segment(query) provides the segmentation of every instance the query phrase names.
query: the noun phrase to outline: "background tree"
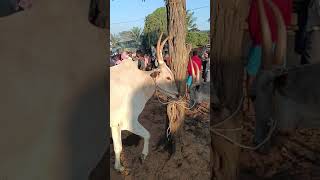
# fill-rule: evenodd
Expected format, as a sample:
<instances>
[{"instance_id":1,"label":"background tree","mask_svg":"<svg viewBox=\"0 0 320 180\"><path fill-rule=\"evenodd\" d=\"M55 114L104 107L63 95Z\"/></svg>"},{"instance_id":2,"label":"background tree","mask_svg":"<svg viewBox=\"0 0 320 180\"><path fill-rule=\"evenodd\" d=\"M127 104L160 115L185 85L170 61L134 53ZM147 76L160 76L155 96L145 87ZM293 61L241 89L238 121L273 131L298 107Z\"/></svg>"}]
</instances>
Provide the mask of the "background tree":
<instances>
[{"instance_id":1,"label":"background tree","mask_svg":"<svg viewBox=\"0 0 320 180\"><path fill-rule=\"evenodd\" d=\"M197 18L195 17L194 16L194 12L189 10L187 10L187 25L188 31L192 31L196 29L197 29L197 24L195 23Z\"/></svg>"},{"instance_id":2,"label":"background tree","mask_svg":"<svg viewBox=\"0 0 320 180\"><path fill-rule=\"evenodd\" d=\"M169 54L172 59L171 67L170 67L175 77L176 82L178 90L180 96L184 96L186 92L186 77L187 65L189 58L189 54L192 46L186 46L187 25L188 25L187 21L186 0L165 0L166 6L166 13L167 25L167 32L172 38L168 40L169 48ZM182 136L182 129L183 123L185 116L185 111L184 107L180 106L175 106L175 111L171 115L176 126L178 131L174 132L175 136L174 137L175 140L178 140L176 148L176 154L180 157L182 149L182 145L179 141L180 137ZM165 21L164 19L161 24L164 28ZM158 10L163 14L163 10ZM159 15L157 18L161 19ZM146 17L146 24L148 19ZM156 30L150 32L157 32ZM148 33L145 30L144 33ZM157 10L157 13L160 14Z\"/></svg>"},{"instance_id":3,"label":"background tree","mask_svg":"<svg viewBox=\"0 0 320 180\"><path fill-rule=\"evenodd\" d=\"M146 17L145 22L143 33L144 33L143 43L146 47L150 47L152 45L156 44L158 38L160 34L160 32L164 32L165 37L168 33L167 24L167 12L166 7L160 7ZM187 15L186 16L186 22L187 34L194 31L198 31L196 21L196 17L194 17L194 12L190 11L186 11ZM194 45L199 43L199 40L194 37L199 34L192 34L188 40L188 43L190 43ZM199 36L203 37L205 33L204 33ZM193 38L196 42L192 42Z\"/></svg>"},{"instance_id":4,"label":"background tree","mask_svg":"<svg viewBox=\"0 0 320 180\"><path fill-rule=\"evenodd\" d=\"M137 27L133 27L130 31L123 31L119 33L119 34L121 38L122 39L128 41L133 41L135 42L135 46L139 46L141 42L141 38L142 32L141 28Z\"/></svg>"},{"instance_id":5,"label":"background tree","mask_svg":"<svg viewBox=\"0 0 320 180\"><path fill-rule=\"evenodd\" d=\"M114 34L110 34L110 38L111 46L112 48L118 46L120 41L120 37L118 35Z\"/></svg>"},{"instance_id":6,"label":"background tree","mask_svg":"<svg viewBox=\"0 0 320 180\"><path fill-rule=\"evenodd\" d=\"M211 11L211 45L211 59L215 60L211 64L214 68L211 86L213 85L216 89L219 98L223 103L221 108L233 113L239 105L241 97L243 93L243 71L244 73L242 57L243 47L242 41L244 33L243 29L248 12L249 6L249 0L215 0L211 2L210 12ZM211 138L212 148L212 160L213 164L212 171L213 174L212 179L225 180L233 180L237 179L238 172L239 152L240 154L239 148L230 143L218 136L212 134ZM221 128L232 128L239 127L243 117L239 112L236 116L222 124ZM218 114L211 109L211 115L215 118L211 121L211 125L215 124L223 118L223 113ZM225 132L226 135L239 142L241 135L239 132Z\"/></svg>"},{"instance_id":7,"label":"background tree","mask_svg":"<svg viewBox=\"0 0 320 180\"><path fill-rule=\"evenodd\" d=\"M193 49L194 48L197 47L201 47L209 43L209 32L200 32L192 31L187 33L186 42L190 44L192 44Z\"/></svg>"}]
</instances>

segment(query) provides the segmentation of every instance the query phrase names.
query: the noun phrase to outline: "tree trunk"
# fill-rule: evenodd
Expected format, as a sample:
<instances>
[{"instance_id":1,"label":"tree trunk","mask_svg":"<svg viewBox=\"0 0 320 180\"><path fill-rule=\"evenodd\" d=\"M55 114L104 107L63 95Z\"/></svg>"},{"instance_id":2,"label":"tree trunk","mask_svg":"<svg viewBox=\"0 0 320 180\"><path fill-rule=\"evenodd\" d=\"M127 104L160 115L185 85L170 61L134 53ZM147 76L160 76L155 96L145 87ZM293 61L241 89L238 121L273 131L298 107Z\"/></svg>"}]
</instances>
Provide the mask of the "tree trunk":
<instances>
[{"instance_id":1,"label":"tree trunk","mask_svg":"<svg viewBox=\"0 0 320 180\"><path fill-rule=\"evenodd\" d=\"M211 21L211 45L212 49L211 58L214 62L212 64L214 68L212 85L216 88L217 95L222 103L222 108L230 112L231 115L237 108L239 106L241 97L243 93L242 79L243 75L242 46L242 41L244 32L243 29L249 6L249 0L215 0L211 2ZM239 148L230 143L218 136L212 134L212 159L213 163L212 172L212 179L231 180L237 179L238 174ZM240 126L240 122L243 118L239 112L236 116L222 124L219 128L235 128ZM241 140L241 133L237 132L222 132L227 136L238 142ZM212 114L214 118L211 122L211 126L215 124L220 120L225 117L226 114L222 113L218 115L212 110Z\"/></svg>"},{"instance_id":2,"label":"tree trunk","mask_svg":"<svg viewBox=\"0 0 320 180\"><path fill-rule=\"evenodd\" d=\"M169 34L174 38L169 41L169 52L172 59L172 63L171 67L175 77L180 95L185 95L186 83L185 84L188 57L188 53L186 45L186 0L168 0L167 6L168 22L168 30Z\"/></svg>"},{"instance_id":3,"label":"tree trunk","mask_svg":"<svg viewBox=\"0 0 320 180\"><path fill-rule=\"evenodd\" d=\"M177 87L180 95L184 96L186 92L186 81L185 83L187 67L189 51L191 51L186 46L186 0L167 0L166 2L168 26L168 32L173 38L167 42L169 42L169 54L172 59L172 63L170 65L176 80ZM173 132L175 135L175 140L179 140L181 136L184 117L185 117L185 109L181 106L171 106L167 109L174 108L175 110L175 114L171 114L172 119L171 117L170 121L173 121L175 125L174 126L178 127L177 131ZM176 149L179 153L180 146L178 142Z\"/></svg>"}]
</instances>

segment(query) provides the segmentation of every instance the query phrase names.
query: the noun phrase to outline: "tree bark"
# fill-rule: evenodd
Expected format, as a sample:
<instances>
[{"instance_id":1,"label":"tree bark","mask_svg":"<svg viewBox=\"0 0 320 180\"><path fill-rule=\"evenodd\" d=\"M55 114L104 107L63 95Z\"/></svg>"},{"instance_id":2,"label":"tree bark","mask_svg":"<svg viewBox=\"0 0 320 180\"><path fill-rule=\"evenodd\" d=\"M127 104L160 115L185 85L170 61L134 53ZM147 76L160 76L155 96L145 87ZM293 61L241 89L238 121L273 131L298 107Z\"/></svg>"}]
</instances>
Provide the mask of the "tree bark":
<instances>
[{"instance_id":1,"label":"tree bark","mask_svg":"<svg viewBox=\"0 0 320 180\"><path fill-rule=\"evenodd\" d=\"M167 9L168 19L168 30L169 34L173 37L172 40L169 40L169 51L172 61L171 68L175 76L176 81L178 89L180 95L185 95L186 83L185 84L188 56L188 51L186 45L186 0L168 0L166 5Z\"/></svg>"},{"instance_id":2,"label":"tree bark","mask_svg":"<svg viewBox=\"0 0 320 180\"><path fill-rule=\"evenodd\" d=\"M187 67L188 59L190 48L186 46L186 35L187 31L186 24L186 0L166 0L168 33L173 37L169 41L169 54L173 63L170 63L170 67L175 77L176 82L180 96L184 96L186 92L186 81L185 83ZM185 111L184 107L180 106L176 106L172 104L168 104L168 109L172 111L171 114L168 112L168 116L170 114L170 121L174 121L174 127L176 127L172 133L174 134L174 142L176 142L176 155L180 153L182 145L179 141L182 135L183 131L183 123L185 116ZM174 115L172 112L175 112Z\"/></svg>"},{"instance_id":3,"label":"tree bark","mask_svg":"<svg viewBox=\"0 0 320 180\"><path fill-rule=\"evenodd\" d=\"M214 67L212 75L213 83L211 84L216 90L218 97L222 103L222 109L229 111L231 115L236 110L239 105L241 97L243 93L243 82L242 41L244 32L243 29L249 6L249 0L215 0L211 2L211 42L211 58L213 61L212 65ZM213 134L211 136L212 154L211 152L213 165L212 168L212 179L231 180L237 179L238 174L239 148L221 138ZM240 122L243 118L239 112L236 116L224 123L218 128L234 128L240 126ZM214 117L211 122L211 126L215 124L220 120L226 116L223 113L219 114L215 114L212 109L211 113ZM241 139L241 134L238 132L222 132L226 135L239 142Z\"/></svg>"}]
</instances>

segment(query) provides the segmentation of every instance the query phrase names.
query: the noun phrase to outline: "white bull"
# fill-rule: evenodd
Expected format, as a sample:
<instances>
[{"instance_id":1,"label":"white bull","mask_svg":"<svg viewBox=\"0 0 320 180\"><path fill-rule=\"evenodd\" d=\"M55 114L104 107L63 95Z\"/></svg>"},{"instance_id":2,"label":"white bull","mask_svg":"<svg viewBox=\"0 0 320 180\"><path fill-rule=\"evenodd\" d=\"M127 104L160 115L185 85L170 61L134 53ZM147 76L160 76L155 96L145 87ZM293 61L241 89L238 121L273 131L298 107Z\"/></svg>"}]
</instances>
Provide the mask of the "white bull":
<instances>
[{"instance_id":1,"label":"white bull","mask_svg":"<svg viewBox=\"0 0 320 180\"><path fill-rule=\"evenodd\" d=\"M157 58L159 62L159 68L152 71L142 71L137 68L137 64L130 60L125 60L119 65L110 67L110 96L111 100L110 107L110 125L112 133L115 155L115 169L121 172L125 169L120 162L120 154L122 150L121 131L126 130L131 132L144 138L144 145L142 153L142 159L145 159L148 154L148 150L150 134L138 121L138 117L143 110L147 102L153 95L156 89L162 90L173 98L178 92L175 83L174 76L171 71L163 61L162 52L163 47L168 38L168 37L161 43L162 34L161 33L157 45Z\"/></svg>"}]
</instances>

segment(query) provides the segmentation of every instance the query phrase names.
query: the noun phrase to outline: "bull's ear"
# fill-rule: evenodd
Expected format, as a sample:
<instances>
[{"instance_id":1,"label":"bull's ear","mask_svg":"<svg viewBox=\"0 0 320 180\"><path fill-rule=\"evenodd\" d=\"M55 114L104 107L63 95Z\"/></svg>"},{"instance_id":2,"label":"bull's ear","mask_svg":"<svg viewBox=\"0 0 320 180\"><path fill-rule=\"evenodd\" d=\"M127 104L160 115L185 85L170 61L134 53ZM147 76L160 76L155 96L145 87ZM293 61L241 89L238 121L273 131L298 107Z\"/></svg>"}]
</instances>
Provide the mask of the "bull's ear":
<instances>
[{"instance_id":1,"label":"bull's ear","mask_svg":"<svg viewBox=\"0 0 320 180\"><path fill-rule=\"evenodd\" d=\"M149 75L153 78L155 78L161 73L158 71L154 71L154 72Z\"/></svg>"}]
</instances>

